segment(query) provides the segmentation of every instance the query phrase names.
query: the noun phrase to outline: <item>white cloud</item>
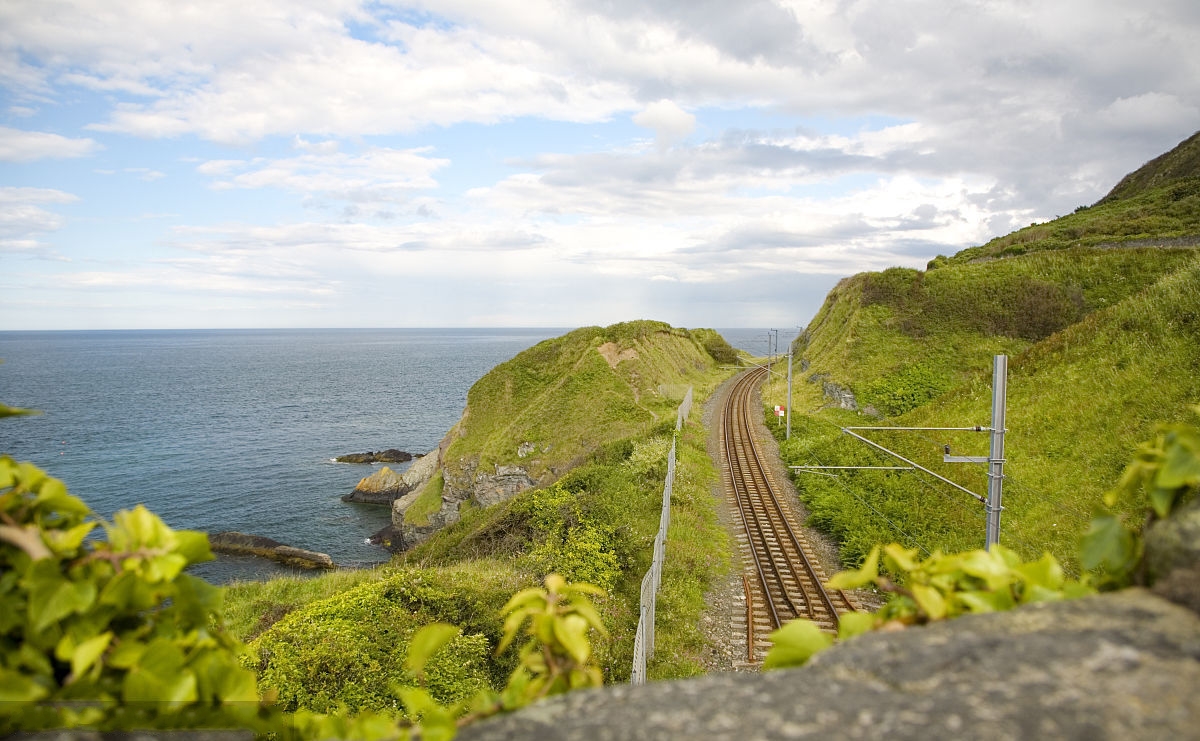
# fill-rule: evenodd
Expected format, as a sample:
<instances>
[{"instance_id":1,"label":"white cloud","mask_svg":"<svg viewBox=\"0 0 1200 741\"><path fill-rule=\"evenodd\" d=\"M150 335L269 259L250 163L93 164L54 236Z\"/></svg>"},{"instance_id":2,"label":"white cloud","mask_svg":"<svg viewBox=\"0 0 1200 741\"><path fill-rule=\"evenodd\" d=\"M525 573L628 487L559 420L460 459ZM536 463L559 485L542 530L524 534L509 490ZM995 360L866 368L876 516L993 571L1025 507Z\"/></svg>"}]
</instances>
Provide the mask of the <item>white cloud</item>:
<instances>
[{"instance_id":1,"label":"white cloud","mask_svg":"<svg viewBox=\"0 0 1200 741\"><path fill-rule=\"evenodd\" d=\"M367 204L407 201L418 191L437 187L433 173L448 164L448 160L430 157L430 148L402 150L380 147L369 148L357 155L340 152L336 142L328 141L314 145L297 138L294 147L304 153L292 158L240 160L214 160L197 165L198 173L214 178L213 187L217 189L245 189L276 188L309 196Z\"/></svg>"},{"instance_id":2,"label":"white cloud","mask_svg":"<svg viewBox=\"0 0 1200 741\"><path fill-rule=\"evenodd\" d=\"M137 176L141 180L147 182L152 182L166 177L165 173L145 167L131 167L124 169L124 172Z\"/></svg>"},{"instance_id":3,"label":"white cloud","mask_svg":"<svg viewBox=\"0 0 1200 741\"><path fill-rule=\"evenodd\" d=\"M90 138L74 139L47 132L26 131L0 126L0 161L11 162L29 162L41 159L55 158L57 159L82 157L92 154L101 148L97 142Z\"/></svg>"},{"instance_id":4,"label":"white cloud","mask_svg":"<svg viewBox=\"0 0 1200 741\"><path fill-rule=\"evenodd\" d=\"M42 251L46 246L41 240L42 235L61 229L65 222L64 217L42 208L43 204L62 204L74 202L77 198L71 194L53 189L25 187L0 187L0 252L23 252Z\"/></svg>"},{"instance_id":5,"label":"white cloud","mask_svg":"<svg viewBox=\"0 0 1200 741\"><path fill-rule=\"evenodd\" d=\"M1097 117L1101 123L1115 131L1124 133L1173 132L1196 124L1200 119L1200 107L1184 103L1177 96L1154 91L1130 97L1119 98L1098 112Z\"/></svg>"},{"instance_id":6,"label":"white cloud","mask_svg":"<svg viewBox=\"0 0 1200 741\"><path fill-rule=\"evenodd\" d=\"M658 148L662 150L681 142L695 129L696 119L673 102L663 99L650 104L633 116L633 123L654 131Z\"/></svg>"},{"instance_id":7,"label":"white cloud","mask_svg":"<svg viewBox=\"0 0 1200 741\"><path fill-rule=\"evenodd\" d=\"M670 296L679 301L749 290L760 282L812 289L800 276L835 276L893 264L911 265L1094 200L1128 171L1191 133L1200 117L1200 10L1186 0L945 3L932 0L749 0L738 4L677 0L215 0L196 7L161 1L13 0L0 5L0 81L10 98L9 116L66 121L90 138L0 128L0 159L12 162L92 154L108 143L101 171L157 179L170 170L153 157L193 162L207 192L188 194L188 177L171 177L142 208L185 213L124 268L90 269L75 280L87 290L222 292L250 305L329 307L374 294L376 282L404 282L413 303L439 306L452 285L505 306L463 308L461 316L514 316L553 296L599 311L606 299L630 311ZM44 237L64 225L51 189L0 199L4 249L41 250ZM289 199L262 198L263 211L237 208L251 189L292 193L307 210L288 212ZM655 133L655 149L630 133L629 121ZM259 220L263 223L213 224L213 215ZM174 188L203 206L170 201ZM156 141L129 148L130 135ZM572 130L546 121L590 124ZM469 156L488 158L475 172Z\"/></svg>"}]
</instances>

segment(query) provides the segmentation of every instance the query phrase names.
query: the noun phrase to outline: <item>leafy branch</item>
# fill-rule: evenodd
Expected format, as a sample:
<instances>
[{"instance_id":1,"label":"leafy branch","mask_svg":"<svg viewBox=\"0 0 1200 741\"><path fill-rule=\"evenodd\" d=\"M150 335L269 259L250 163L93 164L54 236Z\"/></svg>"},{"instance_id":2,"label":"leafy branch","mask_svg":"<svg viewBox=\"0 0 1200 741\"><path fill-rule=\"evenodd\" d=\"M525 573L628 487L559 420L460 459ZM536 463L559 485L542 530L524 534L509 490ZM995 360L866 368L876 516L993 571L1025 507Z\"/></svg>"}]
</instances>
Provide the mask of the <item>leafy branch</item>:
<instances>
[{"instance_id":1,"label":"leafy branch","mask_svg":"<svg viewBox=\"0 0 1200 741\"><path fill-rule=\"evenodd\" d=\"M890 596L886 604L875 614L853 613L842 615L837 640L844 640L875 629L893 630L956 617L962 614L1005 611L1027 603L1068 599L1095 593L1098 587L1109 589L1147 582L1142 535L1146 527L1165 518L1200 491L1200 430L1192 424L1161 425L1153 439L1139 446L1116 487L1108 493L1081 542L1081 563L1092 572L1077 580L1066 579L1058 561L1047 552L1038 560L1023 562L1017 553L998 545L989 551L975 550L957 554L935 553L921 561L917 549L906 549L898 544L874 547L859 569L840 572L827 582L828 588L852 589L871 585ZM770 635L774 645L764 661L765 669L804 665L811 656L833 644L835 639L809 620L795 620ZM1118 500L1144 497L1147 504L1144 522L1132 527L1109 510Z\"/></svg>"}]
</instances>

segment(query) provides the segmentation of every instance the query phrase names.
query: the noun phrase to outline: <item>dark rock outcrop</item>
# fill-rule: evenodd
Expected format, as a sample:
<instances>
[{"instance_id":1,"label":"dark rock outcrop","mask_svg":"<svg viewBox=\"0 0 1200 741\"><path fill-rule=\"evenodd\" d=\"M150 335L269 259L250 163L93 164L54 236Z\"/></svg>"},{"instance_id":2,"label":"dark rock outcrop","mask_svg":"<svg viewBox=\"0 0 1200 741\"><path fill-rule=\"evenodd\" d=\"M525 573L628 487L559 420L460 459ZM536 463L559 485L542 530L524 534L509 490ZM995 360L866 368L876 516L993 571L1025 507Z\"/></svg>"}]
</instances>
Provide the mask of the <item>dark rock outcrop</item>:
<instances>
[{"instance_id":1,"label":"dark rock outcrop","mask_svg":"<svg viewBox=\"0 0 1200 741\"><path fill-rule=\"evenodd\" d=\"M336 565L329 555L290 546L269 538L232 531L226 531L208 535L210 544L213 551L220 553L255 555L289 565L307 569L335 569Z\"/></svg>"},{"instance_id":2,"label":"dark rock outcrop","mask_svg":"<svg viewBox=\"0 0 1200 741\"><path fill-rule=\"evenodd\" d=\"M409 545L405 543L403 531L393 524L389 524L370 536L367 540L368 543L384 548L394 554L399 553L406 549Z\"/></svg>"},{"instance_id":3,"label":"dark rock outcrop","mask_svg":"<svg viewBox=\"0 0 1200 741\"><path fill-rule=\"evenodd\" d=\"M344 463L364 464L379 463L399 463L411 461L413 457L411 453L396 449L389 449L379 452L369 451L365 453L354 453L335 457L335 462Z\"/></svg>"},{"instance_id":4,"label":"dark rock outcrop","mask_svg":"<svg viewBox=\"0 0 1200 741\"><path fill-rule=\"evenodd\" d=\"M342 501L386 505L393 506L395 502L411 492L415 491L428 481L437 469L438 456L431 453L423 456L417 456L412 465L402 473L397 473L385 466L370 476L363 478L352 492L342 497Z\"/></svg>"}]
</instances>

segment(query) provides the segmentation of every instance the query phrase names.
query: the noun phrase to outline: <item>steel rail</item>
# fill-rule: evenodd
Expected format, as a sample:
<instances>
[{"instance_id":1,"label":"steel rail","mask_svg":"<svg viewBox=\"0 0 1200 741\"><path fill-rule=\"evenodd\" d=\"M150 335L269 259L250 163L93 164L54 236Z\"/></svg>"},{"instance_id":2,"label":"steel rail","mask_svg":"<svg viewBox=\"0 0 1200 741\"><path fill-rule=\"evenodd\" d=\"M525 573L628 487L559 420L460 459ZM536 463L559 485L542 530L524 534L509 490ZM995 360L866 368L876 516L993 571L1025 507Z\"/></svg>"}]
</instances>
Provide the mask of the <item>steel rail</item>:
<instances>
[{"instance_id":1,"label":"steel rail","mask_svg":"<svg viewBox=\"0 0 1200 741\"><path fill-rule=\"evenodd\" d=\"M823 586L820 577L806 551L806 547L791 525L790 519L773 487L753 434L756 416L751 403L753 392L767 374L765 368L757 368L742 375L731 389L722 419L725 460L730 478L730 486L741 516L758 582L763 591L766 616L775 628L796 617L808 617L823 625L826 630L837 630L840 612L854 610L853 604L840 589L833 592L843 605L841 610ZM748 655L753 655L753 610L747 609Z\"/></svg>"}]
</instances>

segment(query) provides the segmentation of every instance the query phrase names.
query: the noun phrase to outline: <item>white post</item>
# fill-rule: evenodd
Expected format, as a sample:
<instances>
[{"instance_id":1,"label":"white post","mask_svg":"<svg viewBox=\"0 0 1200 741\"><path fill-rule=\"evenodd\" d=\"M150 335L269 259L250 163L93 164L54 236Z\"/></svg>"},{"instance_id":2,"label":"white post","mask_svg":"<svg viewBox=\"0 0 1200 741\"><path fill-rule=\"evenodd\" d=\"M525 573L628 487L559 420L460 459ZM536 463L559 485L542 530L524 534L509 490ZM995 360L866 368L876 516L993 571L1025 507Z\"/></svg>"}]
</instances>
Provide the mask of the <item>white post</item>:
<instances>
[{"instance_id":1,"label":"white post","mask_svg":"<svg viewBox=\"0 0 1200 741\"><path fill-rule=\"evenodd\" d=\"M992 404L991 441L988 463L988 496L986 504L987 515L985 549L990 550L991 545L999 543L999 539L1002 504L1003 467L1005 462L1004 443L1006 408L1007 355L995 355L994 360L993 397Z\"/></svg>"},{"instance_id":2,"label":"white post","mask_svg":"<svg viewBox=\"0 0 1200 741\"><path fill-rule=\"evenodd\" d=\"M789 343L788 364L787 398L785 411L786 417L786 429L785 440L790 440L791 425L790 424L792 400L792 381L793 347Z\"/></svg>"}]
</instances>

